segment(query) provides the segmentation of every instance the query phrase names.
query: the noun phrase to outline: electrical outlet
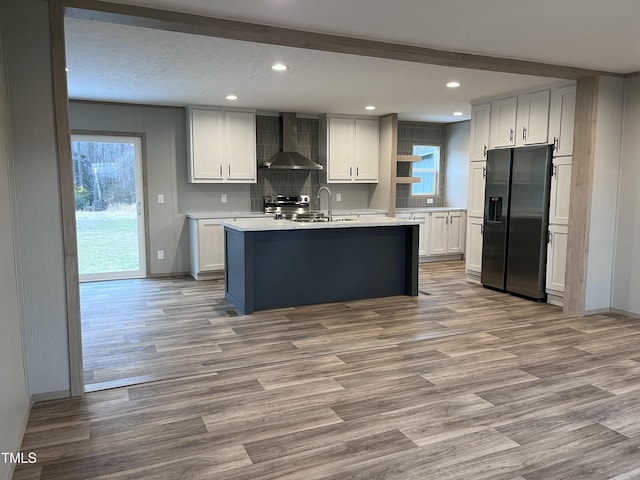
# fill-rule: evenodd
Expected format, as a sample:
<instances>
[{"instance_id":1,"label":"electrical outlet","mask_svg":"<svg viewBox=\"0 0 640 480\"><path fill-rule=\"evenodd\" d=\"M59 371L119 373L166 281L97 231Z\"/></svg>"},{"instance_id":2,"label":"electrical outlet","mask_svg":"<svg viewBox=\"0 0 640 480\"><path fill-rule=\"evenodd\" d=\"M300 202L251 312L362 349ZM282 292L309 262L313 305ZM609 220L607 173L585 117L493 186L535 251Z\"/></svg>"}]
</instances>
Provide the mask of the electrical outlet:
<instances>
[{"instance_id":1,"label":"electrical outlet","mask_svg":"<svg viewBox=\"0 0 640 480\"><path fill-rule=\"evenodd\" d=\"M222 193L221 196L221 203L227 203L227 195L226 193Z\"/></svg>"},{"instance_id":2,"label":"electrical outlet","mask_svg":"<svg viewBox=\"0 0 640 480\"><path fill-rule=\"evenodd\" d=\"M434 202L433 198L427 198L427 204L433 204Z\"/></svg>"},{"instance_id":3,"label":"electrical outlet","mask_svg":"<svg viewBox=\"0 0 640 480\"><path fill-rule=\"evenodd\" d=\"M159 204L163 204L165 200L163 194L158 194L157 197L157 203Z\"/></svg>"},{"instance_id":4,"label":"electrical outlet","mask_svg":"<svg viewBox=\"0 0 640 480\"><path fill-rule=\"evenodd\" d=\"M164 250L157 250L157 259L159 260L163 260L164 258Z\"/></svg>"},{"instance_id":5,"label":"electrical outlet","mask_svg":"<svg viewBox=\"0 0 640 480\"><path fill-rule=\"evenodd\" d=\"M336 193L336 202L340 202L341 200L341 193Z\"/></svg>"}]
</instances>

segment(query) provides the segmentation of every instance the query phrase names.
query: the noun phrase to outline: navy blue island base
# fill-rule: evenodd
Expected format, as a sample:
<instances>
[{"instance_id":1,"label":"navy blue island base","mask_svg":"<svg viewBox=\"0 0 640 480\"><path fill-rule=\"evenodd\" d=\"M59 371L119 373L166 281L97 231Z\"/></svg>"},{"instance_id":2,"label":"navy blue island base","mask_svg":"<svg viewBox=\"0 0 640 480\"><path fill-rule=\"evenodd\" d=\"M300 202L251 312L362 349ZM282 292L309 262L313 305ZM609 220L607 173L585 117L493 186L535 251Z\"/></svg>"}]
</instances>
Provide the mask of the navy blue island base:
<instances>
[{"instance_id":1,"label":"navy blue island base","mask_svg":"<svg viewBox=\"0 0 640 480\"><path fill-rule=\"evenodd\" d=\"M327 228L244 231L225 226L225 297L244 315L258 310L399 295L418 296L418 251L419 225L393 225L389 226L356 226L349 228Z\"/></svg>"}]
</instances>

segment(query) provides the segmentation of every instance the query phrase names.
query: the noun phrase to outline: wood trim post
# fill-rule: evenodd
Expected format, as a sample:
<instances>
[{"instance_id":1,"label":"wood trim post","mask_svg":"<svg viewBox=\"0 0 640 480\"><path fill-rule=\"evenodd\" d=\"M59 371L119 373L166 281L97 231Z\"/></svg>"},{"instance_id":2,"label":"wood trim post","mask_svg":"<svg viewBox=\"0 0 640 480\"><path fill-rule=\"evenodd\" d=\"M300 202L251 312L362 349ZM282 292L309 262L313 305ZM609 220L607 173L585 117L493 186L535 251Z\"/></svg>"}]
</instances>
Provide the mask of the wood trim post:
<instances>
[{"instance_id":1,"label":"wood trim post","mask_svg":"<svg viewBox=\"0 0 640 480\"><path fill-rule=\"evenodd\" d=\"M66 60L64 30L64 11L60 0L50 0L50 20L55 120L59 177L61 196L61 206L62 214L66 301L69 360L70 396L81 396L84 392L79 283L75 209L74 182L71 147L66 72Z\"/></svg>"},{"instance_id":2,"label":"wood trim post","mask_svg":"<svg viewBox=\"0 0 640 480\"><path fill-rule=\"evenodd\" d=\"M597 106L599 80L597 76L593 76L577 80L573 152L567 247L564 304L564 312L570 314L579 316L584 315L586 300L586 281L590 226L591 209L595 156L595 145Z\"/></svg>"}]
</instances>

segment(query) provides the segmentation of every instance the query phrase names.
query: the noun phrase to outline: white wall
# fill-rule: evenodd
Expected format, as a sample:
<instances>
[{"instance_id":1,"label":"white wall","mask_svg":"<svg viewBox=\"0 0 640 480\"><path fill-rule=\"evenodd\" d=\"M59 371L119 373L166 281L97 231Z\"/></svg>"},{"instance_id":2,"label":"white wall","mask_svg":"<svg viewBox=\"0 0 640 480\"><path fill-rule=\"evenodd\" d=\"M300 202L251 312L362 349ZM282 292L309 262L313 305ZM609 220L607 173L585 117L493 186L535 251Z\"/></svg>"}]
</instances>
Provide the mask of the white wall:
<instances>
[{"instance_id":1,"label":"white wall","mask_svg":"<svg viewBox=\"0 0 640 480\"><path fill-rule=\"evenodd\" d=\"M18 245L14 238L14 207L11 183L11 147L10 143L9 110L7 100L4 45L0 40L0 226L0 302L1 307L0 316L0 452L15 452L19 450L22 434L30 404L26 380L25 361L23 349L23 320L21 300L21 286L17 266L17 255ZM0 461L0 479L10 478L12 468L10 464ZM0 11L0 24L4 12Z\"/></svg>"},{"instance_id":2,"label":"white wall","mask_svg":"<svg viewBox=\"0 0 640 480\"><path fill-rule=\"evenodd\" d=\"M620 148L624 100L624 79L601 76L599 80L599 87L597 109L593 183L587 262L587 274L585 304L585 312L610 309L611 297L613 270L618 192L621 146Z\"/></svg>"},{"instance_id":3,"label":"white wall","mask_svg":"<svg viewBox=\"0 0 640 480\"><path fill-rule=\"evenodd\" d=\"M26 346L29 369L29 384L32 395L64 396L69 394L69 372L64 259L61 208L53 102L49 24L49 3L41 0L4 0L3 30L5 35L13 152L12 156L18 231L20 250L19 262L23 293Z\"/></svg>"},{"instance_id":4,"label":"white wall","mask_svg":"<svg viewBox=\"0 0 640 480\"><path fill-rule=\"evenodd\" d=\"M640 316L640 190L638 183L640 176L640 76L625 79L625 108L623 124L622 149L620 175L614 274L613 279L613 293L612 308Z\"/></svg>"},{"instance_id":5,"label":"white wall","mask_svg":"<svg viewBox=\"0 0 640 480\"><path fill-rule=\"evenodd\" d=\"M468 180L470 137L470 121L466 121L446 125L446 144L445 201L445 206L450 207L459 207L466 208L468 201Z\"/></svg>"}]
</instances>

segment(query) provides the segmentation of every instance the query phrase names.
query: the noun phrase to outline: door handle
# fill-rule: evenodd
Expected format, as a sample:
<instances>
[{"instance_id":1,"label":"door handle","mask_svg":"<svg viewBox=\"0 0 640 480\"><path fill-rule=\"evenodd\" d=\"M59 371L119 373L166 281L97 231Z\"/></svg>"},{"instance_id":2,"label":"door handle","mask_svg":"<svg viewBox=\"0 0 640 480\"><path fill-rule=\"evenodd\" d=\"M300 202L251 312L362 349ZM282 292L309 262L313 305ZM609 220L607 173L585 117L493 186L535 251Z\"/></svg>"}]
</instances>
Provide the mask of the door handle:
<instances>
[{"instance_id":1,"label":"door handle","mask_svg":"<svg viewBox=\"0 0 640 480\"><path fill-rule=\"evenodd\" d=\"M509 135L509 142L513 142L513 137L514 131L515 130L511 129L508 131L510 132Z\"/></svg>"},{"instance_id":2,"label":"door handle","mask_svg":"<svg viewBox=\"0 0 640 480\"><path fill-rule=\"evenodd\" d=\"M552 243L552 234L549 230L547 233L547 242L550 246Z\"/></svg>"},{"instance_id":3,"label":"door handle","mask_svg":"<svg viewBox=\"0 0 640 480\"><path fill-rule=\"evenodd\" d=\"M222 167L223 168L221 164L220 165L219 169L220 171L220 177L222 177L223 173Z\"/></svg>"},{"instance_id":4,"label":"door handle","mask_svg":"<svg viewBox=\"0 0 640 480\"><path fill-rule=\"evenodd\" d=\"M487 171L486 167L483 167L482 170L482 177L485 178L486 178Z\"/></svg>"},{"instance_id":5,"label":"door handle","mask_svg":"<svg viewBox=\"0 0 640 480\"><path fill-rule=\"evenodd\" d=\"M350 167L349 172L350 172L349 175L351 179L352 177L352 167Z\"/></svg>"},{"instance_id":6,"label":"door handle","mask_svg":"<svg viewBox=\"0 0 640 480\"><path fill-rule=\"evenodd\" d=\"M359 167L360 166L356 167L356 177L359 177Z\"/></svg>"},{"instance_id":7,"label":"door handle","mask_svg":"<svg viewBox=\"0 0 640 480\"><path fill-rule=\"evenodd\" d=\"M487 145L484 145L483 153L483 157L486 158L487 154Z\"/></svg>"},{"instance_id":8,"label":"door handle","mask_svg":"<svg viewBox=\"0 0 640 480\"><path fill-rule=\"evenodd\" d=\"M526 140L527 130L527 128L525 127L523 127L523 131L522 138L524 140Z\"/></svg>"},{"instance_id":9,"label":"door handle","mask_svg":"<svg viewBox=\"0 0 640 480\"><path fill-rule=\"evenodd\" d=\"M228 168L228 174L230 177L231 173L231 167L229 163Z\"/></svg>"},{"instance_id":10,"label":"door handle","mask_svg":"<svg viewBox=\"0 0 640 480\"><path fill-rule=\"evenodd\" d=\"M559 148L559 137L554 137L553 139L554 151L557 151Z\"/></svg>"}]
</instances>

